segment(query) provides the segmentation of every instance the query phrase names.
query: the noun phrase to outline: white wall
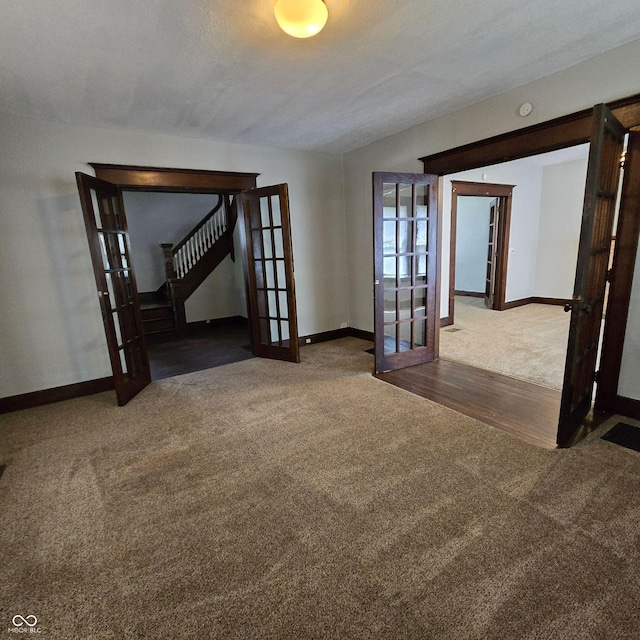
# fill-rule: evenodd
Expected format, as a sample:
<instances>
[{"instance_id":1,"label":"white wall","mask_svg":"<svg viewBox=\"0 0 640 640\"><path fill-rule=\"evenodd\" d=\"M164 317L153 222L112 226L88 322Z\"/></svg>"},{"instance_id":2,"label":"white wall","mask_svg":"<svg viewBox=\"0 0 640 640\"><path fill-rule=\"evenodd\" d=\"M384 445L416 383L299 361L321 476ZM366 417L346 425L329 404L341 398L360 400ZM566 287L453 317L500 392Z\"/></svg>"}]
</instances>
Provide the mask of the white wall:
<instances>
[{"instance_id":1,"label":"white wall","mask_svg":"<svg viewBox=\"0 0 640 640\"><path fill-rule=\"evenodd\" d=\"M58 124L42 121L3 117L0 121L0 236L2 240L0 251L0 398L103 377L111 374L79 200L74 177L74 171L92 172L87 162L114 163L252 172L259 172L258 185L289 182L299 328L301 335L334 329L349 319L345 275L346 260L342 184L342 162L339 156L233 144L139 132L99 129Z\"/></svg>"},{"instance_id":2,"label":"white wall","mask_svg":"<svg viewBox=\"0 0 640 640\"><path fill-rule=\"evenodd\" d=\"M582 159L543 167L541 191L540 216L535 281L535 295L540 297L565 298L572 298L574 284L588 159Z\"/></svg>"},{"instance_id":3,"label":"white wall","mask_svg":"<svg viewBox=\"0 0 640 640\"><path fill-rule=\"evenodd\" d=\"M373 330L372 268L373 264L372 241L371 173L375 171L420 172L423 168L418 158L588 108L599 102L607 102L640 92L640 80L636 71L640 66L640 42L635 42L590 59L577 65L454 113L425 123L356 150L345 155L345 204L350 312L350 325L367 330ZM525 118L518 116L518 107L526 101L535 105L532 114ZM535 288L535 272L529 288L530 293L508 292L509 299L532 295Z\"/></svg>"},{"instance_id":4,"label":"white wall","mask_svg":"<svg viewBox=\"0 0 640 640\"><path fill-rule=\"evenodd\" d=\"M455 277L455 290L484 293L486 288L487 258L487 251L489 239L490 207L495 198L470 196L458 196L457 203L456 228Z\"/></svg>"}]
</instances>

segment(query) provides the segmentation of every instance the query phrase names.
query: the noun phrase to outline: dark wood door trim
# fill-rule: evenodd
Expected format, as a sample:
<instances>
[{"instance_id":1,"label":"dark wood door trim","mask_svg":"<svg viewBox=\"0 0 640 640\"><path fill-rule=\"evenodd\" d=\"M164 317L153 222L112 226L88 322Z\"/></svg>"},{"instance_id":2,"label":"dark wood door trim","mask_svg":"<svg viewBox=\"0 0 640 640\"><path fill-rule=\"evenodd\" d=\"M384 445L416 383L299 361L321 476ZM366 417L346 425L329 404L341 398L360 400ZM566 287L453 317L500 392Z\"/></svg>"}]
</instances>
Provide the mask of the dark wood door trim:
<instances>
[{"instance_id":1,"label":"dark wood door trim","mask_svg":"<svg viewBox=\"0 0 640 640\"><path fill-rule=\"evenodd\" d=\"M634 271L637 255L640 226L640 131L631 131L629 135L625 164L622 193L618 221L606 316L596 398L596 408L603 411L615 412L619 404L617 392L620 374L623 349L628 317Z\"/></svg>"},{"instance_id":2,"label":"dark wood door trim","mask_svg":"<svg viewBox=\"0 0 640 640\"><path fill-rule=\"evenodd\" d=\"M558 446L569 446L584 435L581 425L591 408L600 332L604 308L607 275L617 196L619 185L620 160L626 131L605 105L597 105L594 111L592 131L574 289L558 433Z\"/></svg>"},{"instance_id":3,"label":"dark wood door trim","mask_svg":"<svg viewBox=\"0 0 640 640\"><path fill-rule=\"evenodd\" d=\"M143 166L94 163L87 163L93 167L98 178L117 184L122 190L135 191L183 192L202 193L236 193L256 187L256 179L259 173L247 173L186 169Z\"/></svg>"},{"instance_id":4,"label":"dark wood door trim","mask_svg":"<svg viewBox=\"0 0 640 640\"><path fill-rule=\"evenodd\" d=\"M452 185L451 218L450 247L449 276L449 304L447 317L442 319L441 326L453 325L455 309L455 268L457 224L457 196L466 196L495 197L501 200L499 204L499 212L497 242L497 254L493 310L506 310L506 287L511 211L512 192L515 185L453 180Z\"/></svg>"},{"instance_id":5,"label":"dark wood door trim","mask_svg":"<svg viewBox=\"0 0 640 640\"><path fill-rule=\"evenodd\" d=\"M424 172L445 175L461 171L509 161L581 144L589 141L593 112L592 108L527 127L419 158L423 162ZM640 125L640 93L607 103L613 114L626 129Z\"/></svg>"},{"instance_id":6,"label":"dark wood door trim","mask_svg":"<svg viewBox=\"0 0 640 640\"><path fill-rule=\"evenodd\" d=\"M505 162L581 144L589 141L593 109L588 109L529 127L520 129L420 158L426 172L434 172L441 176L469 169ZM614 295L625 304L616 305L618 319L627 321L634 263L621 259L616 270L618 281ZM623 126L630 129L640 127L640 93L608 103L608 107ZM604 358L600 367L600 379L619 379L620 356L624 345L624 333L611 330L605 349L618 354L615 358ZM629 216L625 224L632 225L635 214L630 207L620 210L619 224Z\"/></svg>"}]
</instances>

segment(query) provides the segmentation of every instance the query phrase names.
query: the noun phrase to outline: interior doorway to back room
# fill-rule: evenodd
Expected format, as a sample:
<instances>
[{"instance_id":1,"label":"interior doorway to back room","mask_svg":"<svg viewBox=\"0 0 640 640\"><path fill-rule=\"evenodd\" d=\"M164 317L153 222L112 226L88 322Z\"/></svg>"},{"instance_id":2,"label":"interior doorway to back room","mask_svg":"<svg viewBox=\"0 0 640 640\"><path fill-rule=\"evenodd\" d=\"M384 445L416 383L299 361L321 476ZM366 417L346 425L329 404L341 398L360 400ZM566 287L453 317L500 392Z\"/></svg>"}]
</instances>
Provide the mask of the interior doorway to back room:
<instances>
[{"instance_id":1,"label":"interior doorway to back room","mask_svg":"<svg viewBox=\"0 0 640 640\"><path fill-rule=\"evenodd\" d=\"M562 308L571 300L576 268L589 145L585 145L455 174L444 177L445 206L443 247L443 290L448 291L441 308L440 357L476 367L560 391L562 387L569 327L569 316Z\"/></svg>"}]
</instances>

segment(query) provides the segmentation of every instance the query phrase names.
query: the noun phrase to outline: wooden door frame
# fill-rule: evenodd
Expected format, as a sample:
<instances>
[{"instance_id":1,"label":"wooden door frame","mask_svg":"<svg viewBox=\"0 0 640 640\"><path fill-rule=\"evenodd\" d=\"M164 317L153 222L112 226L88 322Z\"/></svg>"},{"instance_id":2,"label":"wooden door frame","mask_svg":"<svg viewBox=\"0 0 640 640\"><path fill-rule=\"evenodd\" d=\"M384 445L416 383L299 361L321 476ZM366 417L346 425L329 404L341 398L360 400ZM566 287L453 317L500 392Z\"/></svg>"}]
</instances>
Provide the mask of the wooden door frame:
<instances>
[{"instance_id":1,"label":"wooden door frame","mask_svg":"<svg viewBox=\"0 0 640 640\"><path fill-rule=\"evenodd\" d=\"M423 165L423 171L441 176L532 156L589 142L593 112L591 108L548 121L419 158ZM616 234L616 248L624 246L626 259L614 260L611 285L610 296L614 296L617 318L613 320L613 313L606 315L603 343L611 353L618 354L615 358L604 357L601 363L600 375L603 380L608 379L610 389L617 388L620 372L620 356L623 350L626 323L628 316L633 273L627 273L624 269L634 268L629 258L636 255L638 235L633 236L635 226L634 219L637 203L637 197L635 204L629 199L621 204L618 227ZM615 117L628 129L640 127L640 93L607 103ZM623 413L640 419L640 402L618 396L610 392L606 407L606 411ZM596 406L600 405L596 396Z\"/></svg>"},{"instance_id":2,"label":"wooden door frame","mask_svg":"<svg viewBox=\"0 0 640 640\"><path fill-rule=\"evenodd\" d=\"M602 411L640 417L640 401L621 397L617 391L621 368L622 356L629 309L635 265L638 254L638 245L640 233L640 127L629 132L623 180L623 195L620 205L612 266L611 266L604 335L601 349L600 372L597 382L596 408Z\"/></svg>"},{"instance_id":3,"label":"wooden door frame","mask_svg":"<svg viewBox=\"0 0 640 640\"><path fill-rule=\"evenodd\" d=\"M451 218L450 231L449 291L448 315L440 320L440 327L453 324L455 307L455 269L457 226L457 200L459 196L494 197L503 200L504 207L500 209L501 214L498 219L498 242L495 284L494 304L492 308L499 311L506 310L506 285L511 214L512 192L515 185L509 185L457 180L452 180Z\"/></svg>"},{"instance_id":4,"label":"wooden door frame","mask_svg":"<svg viewBox=\"0 0 640 640\"><path fill-rule=\"evenodd\" d=\"M207 194L237 194L242 191L256 189L256 179L261 174L160 167L96 163L90 162L89 165L94 169L96 178L115 184L122 191L178 193ZM240 248L244 259L247 250L244 245ZM140 313L139 299L137 299L137 313ZM145 355L148 364L148 352L145 348ZM247 311L250 315L249 303L247 299ZM238 220L237 224L242 224L243 220Z\"/></svg>"}]
</instances>

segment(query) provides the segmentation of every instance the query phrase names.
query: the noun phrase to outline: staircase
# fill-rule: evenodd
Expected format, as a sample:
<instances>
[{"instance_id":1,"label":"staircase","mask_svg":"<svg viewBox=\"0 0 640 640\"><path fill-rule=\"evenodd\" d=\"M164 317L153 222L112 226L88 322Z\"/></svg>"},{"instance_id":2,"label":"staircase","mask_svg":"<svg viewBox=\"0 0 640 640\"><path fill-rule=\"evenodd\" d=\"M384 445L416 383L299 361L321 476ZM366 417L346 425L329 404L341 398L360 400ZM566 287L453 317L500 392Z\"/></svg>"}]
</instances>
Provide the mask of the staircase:
<instances>
[{"instance_id":1,"label":"staircase","mask_svg":"<svg viewBox=\"0 0 640 640\"><path fill-rule=\"evenodd\" d=\"M228 254L234 259L233 234L237 219L236 203L227 195L219 195L217 204L178 245L162 244L166 277L166 281L157 291L140 293L140 304L145 336L148 344L162 342L186 336L185 302Z\"/></svg>"}]
</instances>

